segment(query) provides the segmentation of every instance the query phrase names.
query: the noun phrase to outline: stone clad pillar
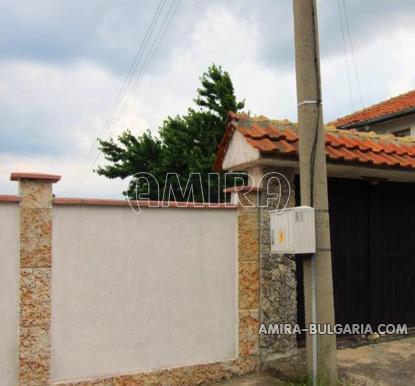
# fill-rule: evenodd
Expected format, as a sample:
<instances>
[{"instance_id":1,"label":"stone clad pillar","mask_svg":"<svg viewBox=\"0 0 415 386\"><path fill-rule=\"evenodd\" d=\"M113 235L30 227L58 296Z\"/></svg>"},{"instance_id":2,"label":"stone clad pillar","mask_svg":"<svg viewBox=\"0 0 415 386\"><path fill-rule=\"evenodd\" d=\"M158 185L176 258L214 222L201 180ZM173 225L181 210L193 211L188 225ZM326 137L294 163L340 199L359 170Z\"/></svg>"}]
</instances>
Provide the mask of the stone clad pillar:
<instances>
[{"instance_id":1,"label":"stone clad pillar","mask_svg":"<svg viewBox=\"0 0 415 386\"><path fill-rule=\"evenodd\" d=\"M269 190L262 193L261 202L263 206L260 210L260 225L261 293L260 320L265 326L276 324L293 326L298 322L297 313L297 289L295 256L271 253L270 226L270 210L281 209L295 206L295 169L282 169L264 168L265 178L263 182ZM266 362L278 356L285 355L295 352L297 345L297 339L295 335L285 334L268 335L262 333L260 340L261 361ZM278 193L281 199L267 202L268 194ZM282 178L272 179L276 172L280 174Z\"/></svg>"},{"instance_id":2,"label":"stone clad pillar","mask_svg":"<svg viewBox=\"0 0 415 386\"><path fill-rule=\"evenodd\" d=\"M257 205L257 199L260 188L248 186L240 186L234 188L226 189L226 192L232 194L232 201L240 205L238 212L238 267L239 275L238 292L239 296L238 300L239 304L239 356L243 358L246 357L259 357L259 337L258 332L259 328L260 286L260 254L259 211Z\"/></svg>"},{"instance_id":3,"label":"stone clad pillar","mask_svg":"<svg viewBox=\"0 0 415 386\"><path fill-rule=\"evenodd\" d=\"M60 180L60 176L30 173L11 173L11 181L19 181L20 207L20 279L19 283L20 293L19 328L19 386L44 386L50 384L50 326L51 304L52 232L52 204L53 200L52 185Z\"/></svg>"}]
</instances>

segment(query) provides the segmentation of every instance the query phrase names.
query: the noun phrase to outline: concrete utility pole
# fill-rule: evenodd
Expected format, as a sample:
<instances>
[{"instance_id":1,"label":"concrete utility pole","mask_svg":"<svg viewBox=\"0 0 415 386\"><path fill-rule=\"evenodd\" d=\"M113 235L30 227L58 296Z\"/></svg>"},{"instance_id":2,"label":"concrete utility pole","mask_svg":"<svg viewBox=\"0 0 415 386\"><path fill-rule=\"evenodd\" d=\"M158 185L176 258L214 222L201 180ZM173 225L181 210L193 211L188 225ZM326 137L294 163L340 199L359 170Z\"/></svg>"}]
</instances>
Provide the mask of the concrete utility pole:
<instances>
[{"instance_id":1,"label":"concrete utility pole","mask_svg":"<svg viewBox=\"0 0 415 386\"><path fill-rule=\"evenodd\" d=\"M328 204L327 179L321 94L319 53L317 19L317 10L315 0L293 0L295 40L297 93L298 109L299 152L301 199L302 205L310 206L315 208L316 227L316 254L310 258L306 257L303 264L304 270L304 290L306 327L311 323L335 325L334 310ZM329 385L335 385L337 381L336 342L336 335L318 335L313 337L307 333L307 362L309 374L316 372L319 378ZM313 369L313 356L316 360L317 365ZM313 301L313 293L317 300L316 305ZM317 344L317 350L313 351Z\"/></svg>"}]
</instances>

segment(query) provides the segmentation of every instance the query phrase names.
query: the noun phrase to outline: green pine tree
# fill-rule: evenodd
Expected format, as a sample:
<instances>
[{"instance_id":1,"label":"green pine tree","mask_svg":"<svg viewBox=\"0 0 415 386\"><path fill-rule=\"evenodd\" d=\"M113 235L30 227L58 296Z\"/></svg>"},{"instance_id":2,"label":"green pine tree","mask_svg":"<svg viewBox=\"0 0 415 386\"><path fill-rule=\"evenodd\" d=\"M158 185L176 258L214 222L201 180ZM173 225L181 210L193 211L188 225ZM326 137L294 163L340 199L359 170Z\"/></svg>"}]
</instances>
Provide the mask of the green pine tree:
<instances>
[{"instance_id":1,"label":"green pine tree","mask_svg":"<svg viewBox=\"0 0 415 386\"><path fill-rule=\"evenodd\" d=\"M189 108L187 114L183 116L169 117L165 120L160 128L158 137L154 136L148 131L142 135L137 137L127 130L118 137L118 141L98 139L99 147L109 164L104 166L99 166L96 171L100 175L110 178L123 178L132 177L129 186L123 194L131 198L136 198L137 193L149 193L148 198L155 200L162 199L167 177L172 188L170 199L186 200L181 194L180 187L184 189L190 175L194 176L194 187L199 187L198 178L191 173L200 173L203 189L196 188L194 192L196 200L216 202L223 201L224 174L220 174L220 179L217 184L215 178L209 178L209 173L213 173L213 165L218 145L223 135L228 112L236 112L244 108L244 101L237 101L235 96L232 82L229 74L220 67L213 64L200 78L201 86L197 91L197 96L194 100L199 110ZM150 187L134 176L141 172L149 173L154 176L155 180L151 180ZM168 174L177 173L178 179Z\"/></svg>"}]
</instances>

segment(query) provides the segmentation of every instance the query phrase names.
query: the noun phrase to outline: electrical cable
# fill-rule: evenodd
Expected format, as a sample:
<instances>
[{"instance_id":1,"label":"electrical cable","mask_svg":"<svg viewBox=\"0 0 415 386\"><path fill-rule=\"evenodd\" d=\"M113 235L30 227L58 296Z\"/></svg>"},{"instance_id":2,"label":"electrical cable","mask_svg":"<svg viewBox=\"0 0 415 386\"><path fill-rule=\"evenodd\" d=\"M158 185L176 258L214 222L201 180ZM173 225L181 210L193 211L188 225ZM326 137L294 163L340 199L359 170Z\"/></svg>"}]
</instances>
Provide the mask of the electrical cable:
<instances>
[{"instance_id":1,"label":"electrical cable","mask_svg":"<svg viewBox=\"0 0 415 386\"><path fill-rule=\"evenodd\" d=\"M310 156L310 206L314 209L314 186L315 164L316 152L318 140L321 105L321 84L318 52L317 33L317 17L314 0L312 2L313 24L313 37L314 35L313 43L315 71L316 71L315 75L317 95L316 102L317 113L314 134L314 138ZM311 257L311 321L313 324L317 324L317 279L316 254L314 253ZM316 334L311 336L312 344L312 380L313 386L317 386L318 372L318 349L317 347L318 343Z\"/></svg>"},{"instance_id":2,"label":"electrical cable","mask_svg":"<svg viewBox=\"0 0 415 386\"><path fill-rule=\"evenodd\" d=\"M137 51L131 64L128 72L120 88L110 111L98 135L98 137L102 136L108 129L112 123L115 115L119 109L132 80L134 75L141 60L144 52L151 38L151 36L163 10L167 0L160 0L157 6L156 10L148 27L138 50ZM82 179L82 177L85 172L85 168L89 171L91 167L88 166L92 159L95 150L97 152L96 141L94 141L87 155L83 164L79 169L77 174L74 176L73 181L77 179ZM78 183L73 190L75 190L79 183L79 180Z\"/></svg>"},{"instance_id":3,"label":"electrical cable","mask_svg":"<svg viewBox=\"0 0 415 386\"><path fill-rule=\"evenodd\" d=\"M348 12L345 0L342 0L344 10L346 26L348 36L349 44L351 49L351 53L354 70L360 98L361 108L364 109L364 105L361 88L359 75L355 58L353 44L350 29L350 25L349 21Z\"/></svg>"},{"instance_id":4,"label":"electrical cable","mask_svg":"<svg viewBox=\"0 0 415 386\"><path fill-rule=\"evenodd\" d=\"M180 3L180 0L176 2L173 0L162 22L155 38L153 39L147 52L147 56L138 69L138 64L141 60L144 52L150 39L151 34L163 8L166 0L162 0L159 4L163 3L161 7L158 7L156 12L160 10L157 17L152 19L156 21L153 23L150 31L141 51L140 57L135 68L130 77L131 87L128 87L124 90L130 89L127 99L134 95L140 83L143 78L148 67L155 55L176 13ZM101 154L99 153L98 149L94 148L96 150L95 155L91 160L90 164L81 177L74 190L77 191L82 185L93 168L98 159ZM120 116L123 114L127 106L125 100L122 100L119 106L120 108L118 112ZM110 122L104 133L111 128L111 124L114 118L113 116Z\"/></svg>"},{"instance_id":5,"label":"electrical cable","mask_svg":"<svg viewBox=\"0 0 415 386\"><path fill-rule=\"evenodd\" d=\"M314 55L314 59L316 72L315 76L316 80L317 98L316 99L317 117L315 125L314 134L314 138L310 155L310 206L314 208L314 186L315 164L316 150L317 146L319 130L321 103L320 75L320 72L318 56L318 49L316 39L313 43ZM313 11L313 16L314 20L313 25L313 30L314 36L317 36L317 30L316 26L317 20L317 16L315 10L314 3L312 7Z\"/></svg>"},{"instance_id":6,"label":"electrical cable","mask_svg":"<svg viewBox=\"0 0 415 386\"><path fill-rule=\"evenodd\" d=\"M153 59L160 46L169 27L176 14L182 0L177 0L174 6L174 1L171 5L162 23L164 26L164 30L160 29L157 36L154 40L158 40L155 47L148 58L144 65L139 77L137 77L137 81L135 86L132 91L132 94L134 94L138 87L139 83L143 77L149 65Z\"/></svg>"},{"instance_id":7,"label":"electrical cable","mask_svg":"<svg viewBox=\"0 0 415 386\"><path fill-rule=\"evenodd\" d=\"M133 96L137 89L150 63L158 49L171 22L178 8L180 1L174 2L173 0L166 15L161 24L161 26L156 37L153 41L152 47L147 55L147 58L141 68L137 76L134 84L128 96L129 97ZM101 154L97 151L93 160L90 166L77 185L76 190L80 188L93 168L98 159ZM127 105L124 102L120 115L124 113Z\"/></svg>"},{"instance_id":8,"label":"electrical cable","mask_svg":"<svg viewBox=\"0 0 415 386\"><path fill-rule=\"evenodd\" d=\"M344 28L342 13L342 9L340 0L337 0L338 9L340 25L341 27L343 46L346 69L348 82L349 94L351 106L351 111L354 111L354 107L352 89L350 72L348 59L347 52L347 47L345 35Z\"/></svg>"}]
</instances>

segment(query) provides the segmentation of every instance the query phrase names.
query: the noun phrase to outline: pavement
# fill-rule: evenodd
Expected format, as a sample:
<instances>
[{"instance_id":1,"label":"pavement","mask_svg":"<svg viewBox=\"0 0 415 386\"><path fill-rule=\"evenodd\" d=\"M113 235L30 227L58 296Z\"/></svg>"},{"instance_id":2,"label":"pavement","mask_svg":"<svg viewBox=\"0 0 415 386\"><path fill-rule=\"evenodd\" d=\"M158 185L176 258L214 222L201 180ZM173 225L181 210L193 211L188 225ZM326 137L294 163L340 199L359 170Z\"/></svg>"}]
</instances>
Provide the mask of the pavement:
<instances>
[{"instance_id":1,"label":"pavement","mask_svg":"<svg viewBox=\"0 0 415 386\"><path fill-rule=\"evenodd\" d=\"M368 345L356 348L349 348L338 351L339 373L347 380L357 385L372 386L415 386L415 337L381 343Z\"/></svg>"},{"instance_id":2,"label":"pavement","mask_svg":"<svg viewBox=\"0 0 415 386\"><path fill-rule=\"evenodd\" d=\"M256 374L248 376L245 377L235 378L231 380L213 384L209 386L284 386L287 384L281 381L276 378L269 375L263 374Z\"/></svg>"},{"instance_id":3,"label":"pavement","mask_svg":"<svg viewBox=\"0 0 415 386\"><path fill-rule=\"evenodd\" d=\"M347 348L337 350L338 369L341 385L352 386L415 386L415 337L407 337L402 339L374 342L370 344ZM218 383L211 386L282 386L295 385L294 381L305 375L305 354L304 349L300 349L297 354L287 358L281 358L270 363L265 372Z\"/></svg>"}]
</instances>

